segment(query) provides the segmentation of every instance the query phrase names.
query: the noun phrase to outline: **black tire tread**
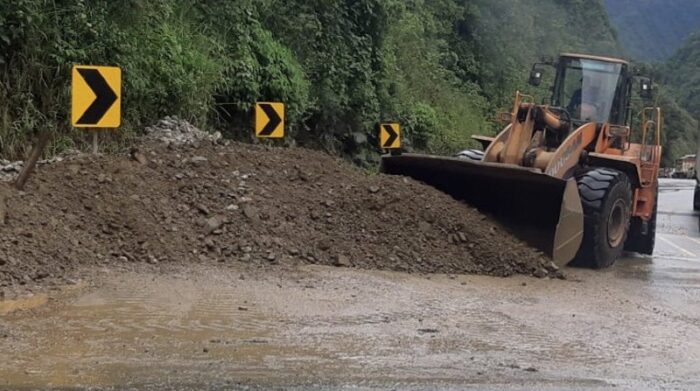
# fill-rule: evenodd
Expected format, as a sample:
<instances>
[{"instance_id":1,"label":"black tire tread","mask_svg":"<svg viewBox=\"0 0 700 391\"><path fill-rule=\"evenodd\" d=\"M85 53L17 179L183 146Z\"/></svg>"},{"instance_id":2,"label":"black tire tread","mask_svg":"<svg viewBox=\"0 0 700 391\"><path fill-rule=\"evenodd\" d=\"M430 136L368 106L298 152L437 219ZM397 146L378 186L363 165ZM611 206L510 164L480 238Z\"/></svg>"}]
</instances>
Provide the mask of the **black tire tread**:
<instances>
[{"instance_id":1,"label":"black tire tread","mask_svg":"<svg viewBox=\"0 0 700 391\"><path fill-rule=\"evenodd\" d=\"M584 214L584 238L578 253L572 263L577 266L591 267L598 269L611 266L622 251L622 245L617 249L603 250L601 246L607 245L607 238L600 237L602 231L601 224L605 223L606 219L601 218L604 209L609 195L616 186L623 186L627 195L628 203L631 203L631 189L629 180L625 174L615 170L604 168L595 168L577 175L577 183Z\"/></svg>"}]
</instances>

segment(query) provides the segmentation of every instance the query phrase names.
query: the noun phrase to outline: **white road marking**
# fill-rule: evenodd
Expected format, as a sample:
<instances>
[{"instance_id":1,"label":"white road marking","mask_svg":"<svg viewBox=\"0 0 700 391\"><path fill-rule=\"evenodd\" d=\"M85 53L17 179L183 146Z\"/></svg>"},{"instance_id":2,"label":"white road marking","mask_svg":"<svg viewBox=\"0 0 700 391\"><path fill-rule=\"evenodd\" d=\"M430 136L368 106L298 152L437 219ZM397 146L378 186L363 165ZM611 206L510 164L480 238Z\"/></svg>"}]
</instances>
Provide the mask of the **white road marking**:
<instances>
[{"instance_id":1,"label":"white road marking","mask_svg":"<svg viewBox=\"0 0 700 391\"><path fill-rule=\"evenodd\" d=\"M687 238L696 243L700 244L700 240L696 238L691 237L687 237Z\"/></svg>"},{"instance_id":2,"label":"white road marking","mask_svg":"<svg viewBox=\"0 0 700 391\"><path fill-rule=\"evenodd\" d=\"M663 241L678 250L689 256L693 257L697 260L697 255L692 252L685 249L674 243L670 240L666 238L662 235L657 236Z\"/></svg>"}]
</instances>

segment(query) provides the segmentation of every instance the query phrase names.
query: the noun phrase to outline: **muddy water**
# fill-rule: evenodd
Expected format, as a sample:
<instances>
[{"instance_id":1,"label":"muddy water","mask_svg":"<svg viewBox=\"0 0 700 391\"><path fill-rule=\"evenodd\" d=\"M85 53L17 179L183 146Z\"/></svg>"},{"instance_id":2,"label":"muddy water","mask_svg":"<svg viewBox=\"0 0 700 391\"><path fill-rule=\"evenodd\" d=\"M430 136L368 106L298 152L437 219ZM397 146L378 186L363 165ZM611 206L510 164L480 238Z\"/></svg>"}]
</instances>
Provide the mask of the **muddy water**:
<instances>
[{"instance_id":1,"label":"muddy water","mask_svg":"<svg viewBox=\"0 0 700 391\"><path fill-rule=\"evenodd\" d=\"M95 270L88 284L45 296L37 295L17 301L0 302L0 389L238 389L242 387L296 389L522 390L601 389L700 389L700 233L694 227L693 212L683 209L689 194L672 191L661 192L662 226L655 255L651 258L629 257L605 271L567 269L568 281L519 277L504 279L469 276L425 276L319 267L252 269L241 265L197 266L160 273Z\"/></svg>"},{"instance_id":2,"label":"muddy water","mask_svg":"<svg viewBox=\"0 0 700 391\"><path fill-rule=\"evenodd\" d=\"M0 301L0 316L10 314L10 313L22 310L26 310L40 307L48 303L48 296L45 294L40 294L38 295L33 295L16 299L6 300Z\"/></svg>"},{"instance_id":3,"label":"muddy water","mask_svg":"<svg viewBox=\"0 0 700 391\"><path fill-rule=\"evenodd\" d=\"M60 303L29 311L19 311L3 317L0 327L8 336L0 340L0 387L131 386L141 388L188 384L203 385L215 388L240 384L295 385L305 388L357 385L373 388L449 388L519 385L558 389L564 386L631 388L670 385L692 388L700 385L700 280L684 281L677 288L668 280L658 287L648 282L654 275L651 263L629 259L613 270L602 272L575 271L569 281L434 276L430 277L312 267L280 273L249 273L201 267L170 276L121 273L102 280L99 288L86 288Z\"/></svg>"},{"instance_id":4,"label":"muddy water","mask_svg":"<svg viewBox=\"0 0 700 391\"><path fill-rule=\"evenodd\" d=\"M207 290L208 281L200 280L196 282L180 278L160 278L128 274L109 282L103 289L80 293L67 304L55 309L45 309L51 313L15 314L5 319L13 324L9 339L9 347L15 351L4 357L15 356L13 360L0 364L0 378L7 384L36 387L41 386L67 386L79 384L103 385L120 384L124 379L140 377L159 372L163 375L172 371L183 372L202 370L218 361L227 361L244 370L252 363L262 363L268 355L279 355L285 348L270 344L270 335L279 326L253 309L255 305L243 299L243 293L225 280ZM160 371L161 364L168 366Z\"/></svg>"}]
</instances>

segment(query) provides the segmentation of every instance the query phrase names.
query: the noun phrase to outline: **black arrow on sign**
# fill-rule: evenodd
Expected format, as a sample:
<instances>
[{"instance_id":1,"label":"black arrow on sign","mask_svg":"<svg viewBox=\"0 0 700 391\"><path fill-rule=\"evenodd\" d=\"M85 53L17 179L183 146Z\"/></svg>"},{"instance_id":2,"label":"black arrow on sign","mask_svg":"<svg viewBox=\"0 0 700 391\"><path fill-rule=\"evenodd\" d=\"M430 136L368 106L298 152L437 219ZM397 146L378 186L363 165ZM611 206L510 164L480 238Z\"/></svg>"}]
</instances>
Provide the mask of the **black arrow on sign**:
<instances>
[{"instance_id":1,"label":"black arrow on sign","mask_svg":"<svg viewBox=\"0 0 700 391\"><path fill-rule=\"evenodd\" d=\"M269 121L259 134L259 136L270 136L276 129L282 121L282 120L278 113L274 109L272 105L268 104L260 104L261 109L265 112L269 120Z\"/></svg>"},{"instance_id":2,"label":"black arrow on sign","mask_svg":"<svg viewBox=\"0 0 700 391\"><path fill-rule=\"evenodd\" d=\"M383 125L384 130L389 134L389 136L382 147L385 148L391 148L398 137L398 133L394 130L393 126L386 124L387 125Z\"/></svg>"},{"instance_id":3,"label":"black arrow on sign","mask_svg":"<svg viewBox=\"0 0 700 391\"><path fill-rule=\"evenodd\" d=\"M95 94L96 98L88 108L78 120L76 124L85 125L96 125L117 100L118 98L116 94L108 84L100 72L96 69L84 69L80 68L78 71L85 81Z\"/></svg>"}]
</instances>

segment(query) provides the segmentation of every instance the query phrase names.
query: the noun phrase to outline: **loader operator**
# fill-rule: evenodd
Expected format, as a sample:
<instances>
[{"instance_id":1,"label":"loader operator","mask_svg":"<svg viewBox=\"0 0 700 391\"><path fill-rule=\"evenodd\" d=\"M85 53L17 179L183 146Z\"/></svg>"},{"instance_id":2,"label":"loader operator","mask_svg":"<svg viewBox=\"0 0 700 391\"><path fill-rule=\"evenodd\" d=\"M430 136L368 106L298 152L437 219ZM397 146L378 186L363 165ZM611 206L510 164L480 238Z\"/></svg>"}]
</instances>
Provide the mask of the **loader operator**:
<instances>
[{"instance_id":1,"label":"loader operator","mask_svg":"<svg viewBox=\"0 0 700 391\"><path fill-rule=\"evenodd\" d=\"M599 112L601 108L599 107L600 103L602 89L600 84L601 82L600 78L593 75L585 75L581 80L581 87L574 92L567 108L573 116L584 121L595 121L602 113Z\"/></svg>"}]
</instances>

